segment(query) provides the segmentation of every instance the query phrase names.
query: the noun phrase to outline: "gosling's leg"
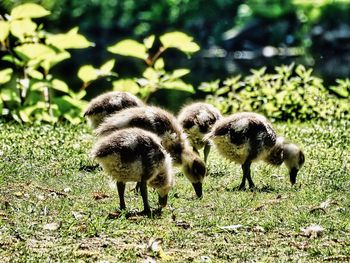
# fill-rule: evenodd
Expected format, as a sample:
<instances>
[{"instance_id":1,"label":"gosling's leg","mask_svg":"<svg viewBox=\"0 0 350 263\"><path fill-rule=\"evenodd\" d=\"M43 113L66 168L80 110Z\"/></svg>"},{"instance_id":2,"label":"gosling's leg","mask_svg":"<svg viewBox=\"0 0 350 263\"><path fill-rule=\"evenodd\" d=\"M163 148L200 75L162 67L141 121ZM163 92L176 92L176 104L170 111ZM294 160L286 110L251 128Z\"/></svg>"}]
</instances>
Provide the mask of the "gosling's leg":
<instances>
[{"instance_id":1,"label":"gosling's leg","mask_svg":"<svg viewBox=\"0 0 350 263\"><path fill-rule=\"evenodd\" d=\"M249 186L250 189L254 189L255 187L255 186L252 180L251 175L250 169L251 163L250 161L246 161L243 165L242 168L243 166L243 173L244 173L247 180L248 180Z\"/></svg>"},{"instance_id":2,"label":"gosling's leg","mask_svg":"<svg viewBox=\"0 0 350 263\"><path fill-rule=\"evenodd\" d=\"M121 210L125 210L126 208L124 196L125 190L125 183L121 182L117 182L117 187L120 203L120 208Z\"/></svg>"},{"instance_id":3,"label":"gosling's leg","mask_svg":"<svg viewBox=\"0 0 350 263\"><path fill-rule=\"evenodd\" d=\"M204 162L207 163L207 159L211 148L211 144L208 142L206 142L204 146Z\"/></svg>"},{"instance_id":4,"label":"gosling's leg","mask_svg":"<svg viewBox=\"0 0 350 263\"><path fill-rule=\"evenodd\" d=\"M246 177L245 167L243 163L242 167L243 173L242 181L238 189L240 190L244 190L245 189Z\"/></svg>"},{"instance_id":5,"label":"gosling's leg","mask_svg":"<svg viewBox=\"0 0 350 263\"><path fill-rule=\"evenodd\" d=\"M145 181L141 181L140 186L140 190L144 206L143 214L149 215L151 214L151 210L148 201L148 197L147 186L147 182Z\"/></svg>"}]
</instances>

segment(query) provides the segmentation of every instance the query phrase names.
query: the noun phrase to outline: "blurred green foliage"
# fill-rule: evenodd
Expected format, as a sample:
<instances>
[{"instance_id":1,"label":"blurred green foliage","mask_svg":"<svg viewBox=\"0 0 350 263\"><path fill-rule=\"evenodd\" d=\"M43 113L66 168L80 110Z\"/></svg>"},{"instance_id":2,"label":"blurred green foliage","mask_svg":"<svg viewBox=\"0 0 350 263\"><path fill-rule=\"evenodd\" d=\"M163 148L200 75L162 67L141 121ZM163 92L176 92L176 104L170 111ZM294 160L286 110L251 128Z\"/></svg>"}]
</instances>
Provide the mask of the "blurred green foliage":
<instances>
[{"instance_id":1,"label":"blurred green foliage","mask_svg":"<svg viewBox=\"0 0 350 263\"><path fill-rule=\"evenodd\" d=\"M85 95L85 91L75 92L63 81L50 74L52 67L64 60L70 58L70 54L66 49L75 49L86 48L93 45L86 38L78 33L78 28L74 28L63 34L52 34L44 30L42 25L35 22L31 19L40 18L49 15L51 12L36 4L29 3L17 6L11 10L10 14L6 15L4 20L0 21L0 40L1 48L4 53L1 60L9 62L12 68L7 68L0 71L0 113L6 117L11 118L19 122L30 122L37 121L56 122L60 119L66 119L73 123L79 123L81 118L81 113L86 104L82 99Z\"/></svg>"},{"instance_id":2,"label":"blurred green foliage","mask_svg":"<svg viewBox=\"0 0 350 263\"><path fill-rule=\"evenodd\" d=\"M154 50L155 36L152 35L144 39L143 43L130 39L123 40L109 47L108 46L108 51L115 54L134 57L143 60L147 66L143 73L141 78L134 78L120 79L113 82L113 89L120 91L128 91L140 97L146 102L147 102L152 94L161 89L167 89L183 91L193 93L195 92L193 86L184 82L181 78L191 72L185 68L175 69L172 71L166 71L165 66L165 60L161 57L165 51L171 48L177 49L189 55L200 50L199 46L193 41L193 38L181 32L170 32L164 34L159 37L160 44L156 50Z\"/></svg>"},{"instance_id":3,"label":"blurred green foliage","mask_svg":"<svg viewBox=\"0 0 350 263\"><path fill-rule=\"evenodd\" d=\"M71 57L67 49L79 49L94 46L84 36L78 33L78 27L73 28L66 33L53 34L44 30L43 25L35 23L32 19L47 16L51 12L39 5L30 3L17 6L0 21L0 42L3 53L2 60L7 62L11 66L0 71L0 111L1 115L20 122L44 121L53 123L64 119L76 124L82 121L82 112L88 103L83 99L86 95L86 89L95 81L105 77L110 82L119 75L112 70L115 66L115 60L111 59L103 63L101 67L97 68L90 64L81 66L77 73L78 77L82 82L81 87L73 90L62 80L50 73L53 66ZM193 38L181 32L171 32L161 35L158 40L159 45L154 44L156 37L152 35L146 38L143 43L128 39L119 42L109 47L108 51L115 54L135 57L144 61L147 66L141 78L120 79L112 82L113 90L125 90L139 96L146 101L155 92L160 89L168 89L179 90L194 93L193 86L184 82L181 77L189 73L188 69L183 68L170 71L165 70L165 61L161 56L168 49L175 48L189 55L200 50L199 46L194 42Z\"/></svg>"},{"instance_id":4,"label":"blurred green foliage","mask_svg":"<svg viewBox=\"0 0 350 263\"><path fill-rule=\"evenodd\" d=\"M218 81L207 83L202 83L199 89L209 94L206 99L210 103L217 107L224 113L233 113L239 111L252 111L259 112L275 120L291 120L330 119L337 119L350 118L350 113L349 80L337 80L338 85L332 87L332 91L336 92L346 98L338 98L327 90L322 83L322 79L312 75L312 69L307 69L301 65L296 66L292 65L276 67L275 72L271 74L267 73L265 67L258 70L251 70L252 74L244 78L239 76L226 79L222 84Z\"/></svg>"}]
</instances>

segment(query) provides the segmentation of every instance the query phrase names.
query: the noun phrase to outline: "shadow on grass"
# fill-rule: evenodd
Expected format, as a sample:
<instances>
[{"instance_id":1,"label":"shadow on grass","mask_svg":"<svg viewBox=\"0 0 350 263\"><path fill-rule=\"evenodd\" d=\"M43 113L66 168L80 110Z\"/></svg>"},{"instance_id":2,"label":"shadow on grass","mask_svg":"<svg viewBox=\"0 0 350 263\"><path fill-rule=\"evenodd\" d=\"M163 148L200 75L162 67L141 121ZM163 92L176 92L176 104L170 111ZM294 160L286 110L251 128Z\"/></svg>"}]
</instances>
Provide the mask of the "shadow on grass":
<instances>
[{"instance_id":1,"label":"shadow on grass","mask_svg":"<svg viewBox=\"0 0 350 263\"><path fill-rule=\"evenodd\" d=\"M100 166L97 164L93 165L80 165L79 170L79 171L92 172L96 170L102 170Z\"/></svg>"},{"instance_id":2,"label":"shadow on grass","mask_svg":"<svg viewBox=\"0 0 350 263\"><path fill-rule=\"evenodd\" d=\"M236 186L232 188L225 188L226 191L231 192L238 192L236 191L243 192L260 192L265 193L278 192L282 189L277 189L267 185L265 185L260 188L256 187L252 188L247 188L241 189L239 185Z\"/></svg>"},{"instance_id":3,"label":"shadow on grass","mask_svg":"<svg viewBox=\"0 0 350 263\"><path fill-rule=\"evenodd\" d=\"M161 218L162 214L162 209L156 208L158 209L152 209L150 213L146 213L143 211L123 211L117 210L113 212L111 212L107 215L107 219L111 220L116 219L124 218L130 220L135 220L142 219L146 217L153 219Z\"/></svg>"}]
</instances>

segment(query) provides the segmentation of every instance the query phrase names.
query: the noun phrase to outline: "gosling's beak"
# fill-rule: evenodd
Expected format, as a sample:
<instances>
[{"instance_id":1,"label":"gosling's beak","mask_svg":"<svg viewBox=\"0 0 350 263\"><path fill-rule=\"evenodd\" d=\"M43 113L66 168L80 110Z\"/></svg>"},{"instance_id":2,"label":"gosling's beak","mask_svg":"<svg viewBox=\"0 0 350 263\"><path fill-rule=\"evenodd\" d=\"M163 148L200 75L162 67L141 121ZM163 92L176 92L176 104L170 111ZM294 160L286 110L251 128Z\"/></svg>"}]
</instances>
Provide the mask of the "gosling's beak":
<instances>
[{"instance_id":1,"label":"gosling's beak","mask_svg":"<svg viewBox=\"0 0 350 263\"><path fill-rule=\"evenodd\" d=\"M296 168L292 168L290 171L290 181L293 186L296 182L297 172L298 174L298 169Z\"/></svg>"},{"instance_id":2,"label":"gosling's beak","mask_svg":"<svg viewBox=\"0 0 350 263\"><path fill-rule=\"evenodd\" d=\"M202 183L200 182L196 183L192 183L193 186L195 191L198 198L201 198L202 196Z\"/></svg>"},{"instance_id":3,"label":"gosling's beak","mask_svg":"<svg viewBox=\"0 0 350 263\"><path fill-rule=\"evenodd\" d=\"M167 194L163 197L162 198L159 194L159 206L163 208L167 205L168 194L167 196Z\"/></svg>"}]
</instances>

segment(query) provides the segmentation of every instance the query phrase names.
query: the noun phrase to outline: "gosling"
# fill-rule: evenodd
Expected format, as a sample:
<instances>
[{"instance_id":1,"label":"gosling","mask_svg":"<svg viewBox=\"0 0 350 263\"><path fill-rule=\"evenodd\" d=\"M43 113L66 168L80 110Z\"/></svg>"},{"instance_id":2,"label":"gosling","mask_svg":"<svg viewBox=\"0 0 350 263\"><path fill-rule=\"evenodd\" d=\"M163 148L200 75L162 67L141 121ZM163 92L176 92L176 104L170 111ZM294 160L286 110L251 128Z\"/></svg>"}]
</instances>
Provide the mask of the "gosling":
<instances>
[{"instance_id":1,"label":"gosling","mask_svg":"<svg viewBox=\"0 0 350 263\"><path fill-rule=\"evenodd\" d=\"M181 166L185 175L192 184L197 197L202 197L202 183L206 174L206 166L199 156L193 151L191 147L175 117L170 113L160 108L152 106L147 106L145 107L141 107L126 109L109 116L95 131L98 137L102 137L112 133L114 131L128 127L137 127L154 133L161 138L161 143L173 159L174 165Z\"/></svg>"},{"instance_id":2,"label":"gosling","mask_svg":"<svg viewBox=\"0 0 350 263\"><path fill-rule=\"evenodd\" d=\"M148 201L147 184L157 190L159 197L159 206L160 210L167 205L168 193L174 185L174 179L172 169L172 163L171 158L160 143L160 139L152 133L138 128L129 128L114 132L106 137L100 138L94 146L92 152L92 156L102 167L105 173L116 180L121 210L126 210L124 195L125 189L125 183L132 181L140 183L140 189L144 207L143 214L147 215L151 215L151 209Z\"/></svg>"},{"instance_id":3,"label":"gosling","mask_svg":"<svg viewBox=\"0 0 350 263\"><path fill-rule=\"evenodd\" d=\"M205 163L207 163L207 159L210 151L211 146L209 142L203 140L204 136L209 133L213 125L222 117L220 111L212 105L207 103L198 102L189 105L183 108L180 112L178 116L178 120L180 124L183 128L189 139L190 143L195 151L199 154L199 150L203 148L204 158Z\"/></svg>"},{"instance_id":4,"label":"gosling","mask_svg":"<svg viewBox=\"0 0 350 263\"><path fill-rule=\"evenodd\" d=\"M284 162L289 171L290 182L293 186L296 182L297 173L303 165L305 161L305 156L301 149L296 145L288 142L282 137L278 137L271 125L264 116L255 113L245 112L234 114L217 122L205 139L209 139L213 141L219 152L221 154L228 159L240 164L243 171L243 177L239 189L245 189L245 183L247 179L251 189L255 187L251 177L250 168L251 164L256 161L261 160L273 165L280 165Z\"/></svg>"},{"instance_id":5,"label":"gosling","mask_svg":"<svg viewBox=\"0 0 350 263\"><path fill-rule=\"evenodd\" d=\"M84 116L88 119L90 126L94 129L96 129L108 115L119 111L126 108L136 107L140 106L144 106L143 102L135 96L129 93L125 92L115 91L111 91L98 96L96 98L92 99L85 111Z\"/></svg>"}]
</instances>

